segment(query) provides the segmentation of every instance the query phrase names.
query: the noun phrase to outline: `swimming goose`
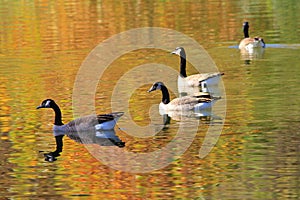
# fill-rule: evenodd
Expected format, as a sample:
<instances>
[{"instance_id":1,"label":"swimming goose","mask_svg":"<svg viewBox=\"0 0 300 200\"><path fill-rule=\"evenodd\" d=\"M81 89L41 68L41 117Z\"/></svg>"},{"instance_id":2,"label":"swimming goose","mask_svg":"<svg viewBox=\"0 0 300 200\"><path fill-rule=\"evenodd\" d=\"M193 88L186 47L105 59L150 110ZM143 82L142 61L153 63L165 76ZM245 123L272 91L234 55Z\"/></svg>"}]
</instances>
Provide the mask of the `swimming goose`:
<instances>
[{"instance_id":1,"label":"swimming goose","mask_svg":"<svg viewBox=\"0 0 300 200\"><path fill-rule=\"evenodd\" d=\"M178 78L178 81L179 93L181 93L180 89L181 90L185 90L185 87L197 87L201 86L202 91L203 89L205 84L208 88L209 86L218 84L219 81L221 76L225 74L224 73L216 72L208 73L204 73L187 76L186 71L186 55L185 51L183 47L177 47L172 53L180 56L180 74Z\"/></svg>"},{"instance_id":2,"label":"swimming goose","mask_svg":"<svg viewBox=\"0 0 300 200\"><path fill-rule=\"evenodd\" d=\"M55 114L55 118L54 122L53 131L59 132L60 131L64 133L67 132L74 132L85 131L94 129L99 130L111 130L115 127L117 120L125 113L121 112L115 112L107 114L95 115L90 115L78 118L69 122L70 123L64 124L63 125L61 111L59 107L55 102L55 101L51 99L47 99L42 102L40 106L37 107L37 109L44 108L51 108L54 110Z\"/></svg>"},{"instance_id":3,"label":"swimming goose","mask_svg":"<svg viewBox=\"0 0 300 200\"><path fill-rule=\"evenodd\" d=\"M240 41L239 48L241 50L246 50L250 53L252 53L255 47L256 48L265 48L265 43L263 39L264 38L258 37L250 38L249 35L249 24L248 22L244 22L243 25L244 39Z\"/></svg>"},{"instance_id":4,"label":"swimming goose","mask_svg":"<svg viewBox=\"0 0 300 200\"><path fill-rule=\"evenodd\" d=\"M171 101L167 87L161 82L157 82L152 85L152 87L147 91L150 92L157 90L161 90L162 94L162 100L159 106L160 113L166 113L169 111L181 111L194 110L194 111L206 109L211 108L211 107L215 101L216 100L220 98L213 98L208 94L202 94L195 96L187 96L176 98Z\"/></svg>"}]
</instances>

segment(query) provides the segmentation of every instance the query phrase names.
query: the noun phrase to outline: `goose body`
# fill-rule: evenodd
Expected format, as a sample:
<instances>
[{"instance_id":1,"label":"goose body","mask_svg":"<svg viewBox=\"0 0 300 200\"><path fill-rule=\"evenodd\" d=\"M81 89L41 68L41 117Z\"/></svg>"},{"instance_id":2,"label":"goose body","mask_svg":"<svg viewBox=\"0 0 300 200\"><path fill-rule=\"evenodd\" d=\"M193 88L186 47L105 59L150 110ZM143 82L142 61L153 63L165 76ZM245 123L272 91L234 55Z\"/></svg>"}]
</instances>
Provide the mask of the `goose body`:
<instances>
[{"instance_id":1,"label":"goose body","mask_svg":"<svg viewBox=\"0 0 300 200\"><path fill-rule=\"evenodd\" d=\"M244 39L242 40L241 41L239 45L239 49L243 51L247 51L249 53L253 53L255 49L261 48L265 48L265 43L263 39L264 38L259 37L255 37L253 38L249 37L249 24L248 22L244 22L243 25Z\"/></svg>"},{"instance_id":2,"label":"goose body","mask_svg":"<svg viewBox=\"0 0 300 200\"><path fill-rule=\"evenodd\" d=\"M51 108L53 109L55 113L55 117L53 129L54 132L59 134L60 131L62 135L63 134L69 132L75 132L91 130L113 130L118 120L124 113L122 112L115 112L107 114L95 115L90 115L78 118L73 120L66 124L63 124L61 111L59 107L55 102L55 101L51 99L47 99L42 102L40 106L37 107L37 109L44 108Z\"/></svg>"},{"instance_id":3,"label":"goose body","mask_svg":"<svg viewBox=\"0 0 300 200\"><path fill-rule=\"evenodd\" d=\"M152 85L152 87L147 91L150 92L157 90L161 90L162 94L162 100L160 104L159 105L159 109L161 114L167 114L169 110L170 111L186 111L191 110L195 111L207 109L211 108L214 103L218 98L213 98L208 94L203 95L203 94L196 96L185 96L173 99L174 100L170 101L169 93L167 87L161 82L157 82Z\"/></svg>"},{"instance_id":4,"label":"goose body","mask_svg":"<svg viewBox=\"0 0 300 200\"><path fill-rule=\"evenodd\" d=\"M201 90L203 90L203 84L204 84L208 87L219 84L220 78L225 73L216 72L206 73L196 74L188 76L187 77L186 70L186 55L185 51L183 47L177 47L172 53L180 56L180 73L178 77L178 87L179 93L185 93L192 94L196 91L195 90L190 88L193 87L201 87Z\"/></svg>"}]
</instances>

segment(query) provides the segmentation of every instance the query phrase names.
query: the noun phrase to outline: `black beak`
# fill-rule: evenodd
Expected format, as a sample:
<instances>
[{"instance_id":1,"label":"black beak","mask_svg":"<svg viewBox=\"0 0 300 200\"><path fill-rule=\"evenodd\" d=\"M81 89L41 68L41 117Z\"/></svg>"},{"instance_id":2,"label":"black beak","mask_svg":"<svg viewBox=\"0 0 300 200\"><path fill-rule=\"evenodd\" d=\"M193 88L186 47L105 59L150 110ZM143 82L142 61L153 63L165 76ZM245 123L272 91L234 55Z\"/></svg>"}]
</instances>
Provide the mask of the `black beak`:
<instances>
[{"instance_id":1,"label":"black beak","mask_svg":"<svg viewBox=\"0 0 300 200\"><path fill-rule=\"evenodd\" d=\"M37 106L36 109L45 108L41 105L39 106Z\"/></svg>"},{"instance_id":2,"label":"black beak","mask_svg":"<svg viewBox=\"0 0 300 200\"><path fill-rule=\"evenodd\" d=\"M147 92L149 93L157 89L155 87L151 87Z\"/></svg>"}]
</instances>

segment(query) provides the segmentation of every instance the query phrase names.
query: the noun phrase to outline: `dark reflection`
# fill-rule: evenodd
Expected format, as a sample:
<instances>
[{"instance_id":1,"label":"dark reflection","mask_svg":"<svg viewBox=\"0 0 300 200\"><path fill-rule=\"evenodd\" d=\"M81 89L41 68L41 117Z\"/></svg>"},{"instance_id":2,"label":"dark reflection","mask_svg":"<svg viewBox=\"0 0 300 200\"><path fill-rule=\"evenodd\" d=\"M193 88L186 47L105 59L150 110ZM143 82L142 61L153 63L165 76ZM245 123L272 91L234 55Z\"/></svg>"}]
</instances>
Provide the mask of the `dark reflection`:
<instances>
[{"instance_id":1,"label":"dark reflection","mask_svg":"<svg viewBox=\"0 0 300 200\"><path fill-rule=\"evenodd\" d=\"M164 131L168 129L169 129L169 125L171 120L171 117L166 114L164 114L163 117L163 126L162 130Z\"/></svg>"},{"instance_id":2,"label":"dark reflection","mask_svg":"<svg viewBox=\"0 0 300 200\"><path fill-rule=\"evenodd\" d=\"M57 135L59 136L55 136L56 144L56 150L52 152L46 153L44 154L45 160L45 161L52 162L57 160L56 157L59 157L61 152L62 152L63 146L63 139L64 135Z\"/></svg>"},{"instance_id":3,"label":"dark reflection","mask_svg":"<svg viewBox=\"0 0 300 200\"><path fill-rule=\"evenodd\" d=\"M251 60L246 60L244 61L245 65L250 65L251 64Z\"/></svg>"},{"instance_id":4,"label":"dark reflection","mask_svg":"<svg viewBox=\"0 0 300 200\"><path fill-rule=\"evenodd\" d=\"M64 135L66 135L71 139L77 142L77 143L86 144L97 144L100 146L116 146L120 148L126 147L125 146L125 142L124 142L116 135L115 130L108 130L106 131L100 131L72 132L65 133L60 131L55 131L53 132L55 137L56 145L56 150L52 152L46 153L44 154L45 160L45 161L52 162L58 160L55 158L59 157L63 149L63 139Z\"/></svg>"},{"instance_id":5,"label":"dark reflection","mask_svg":"<svg viewBox=\"0 0 300 200\"><path fill-rule=\"evenodd\" d=\"M64 135L57 135L56 137L55 135L56 149L56 150L49 153L45 153L44 155L45 159L45 161L52 162L56 161L57 159L55 158L59 157L61 152L62 152L63 146L63 139Z\"/></svg>"}]
</instances>

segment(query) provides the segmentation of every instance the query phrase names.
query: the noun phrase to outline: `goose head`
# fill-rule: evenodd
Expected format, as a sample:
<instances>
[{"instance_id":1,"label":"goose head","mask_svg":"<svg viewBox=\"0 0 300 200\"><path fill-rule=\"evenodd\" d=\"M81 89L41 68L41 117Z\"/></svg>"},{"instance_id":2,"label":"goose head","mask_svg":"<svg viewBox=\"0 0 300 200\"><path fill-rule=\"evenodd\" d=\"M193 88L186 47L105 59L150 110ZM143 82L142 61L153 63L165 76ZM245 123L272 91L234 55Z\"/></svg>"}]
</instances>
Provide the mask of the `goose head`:
<instances>
[{"instance_id":1,"label":"goose head","mask_svg":"<svg viewBox=\"0 0 300 200\"><path fill-rule=\"evenodd\" d=\"M174 51L171 52L171 54L175 54L185 58L185 51L183 47L176 47Z\"/></svg>"},{"instance_id":2,"label":"goose head","mask_svg":"<svg viewBox=\"0 0 300 200\"><path fill-rule=\"evenodd\" d=\"M44 108L53 108L53 107L55 104L54 100L50 99L48 99L44 100L41 104L41 105L38 106L37 109Z\"/></svg>"},{"instance_id":3,"label":"goose head","mask_svg":"<svg viewBox=\"0 0 300 200\"><path fill-rule=\"evenodd\" d=\"M156 90L161 90L162 87L166 87L165 86L162 82L157 82L155 83L154 83L150 89L148 91L149 93Z\"/></svg>"},{"instance_id":4,"label":"goose head","mask_svg":"<svg viewBox=\"0 0 300 200\"><path fill-rule=\"evenodd\" d=\"M54 125L61 126L63 125L62 120L62 116L61 111L59 107L55 102L54 100L50 99L46 99L40 104L42 105L37 106L36 110L37 109L44 108L50 108L54 110L55 114L55 118Z\"/></svg>"},{"instance_id":5,"label":"goose head","mask_svg":"<svg viewBox=\"0 0 300 200\"><path fill-rule=\"evenodd\" d=\"M168 104L170 102L170 98L168 90L166 86L161 82L158 82L154 83L150 89L148 91L149 93L156 90L161 90L162 94L162 103L164 104Z\"/></svg>"},{"instance_id":6,"label":"goose head","mask_svg":"<svg viewBox=\"0 0 300 200\"><path fill-rule=\"evenodd\" d=\"M249 21L248 23L247 21L243 23L243 27L245 28L249 28Z\"/></svg>"},{"instance_id":7,"label":"goose head","mask_svg":"<svg viewBox=\"0 0 300 200\"><path fill-rule=\"evenodd\" d=\"M265 43L263 39L264 38L259 37L255 37L254 40L258 47L258 45L261 45L264 49L265 47Z\"/></svg>"}]
</instances>

